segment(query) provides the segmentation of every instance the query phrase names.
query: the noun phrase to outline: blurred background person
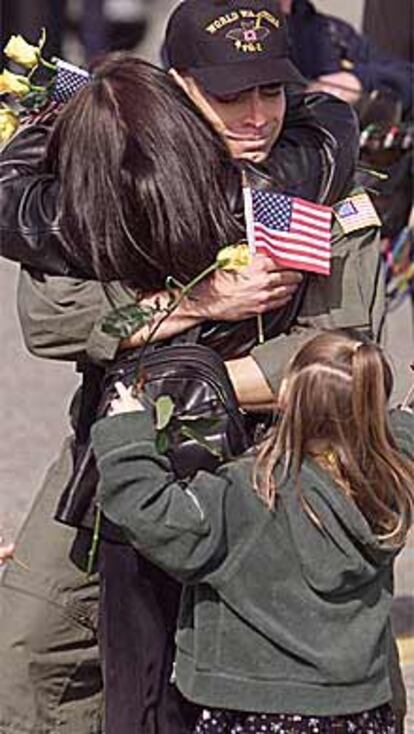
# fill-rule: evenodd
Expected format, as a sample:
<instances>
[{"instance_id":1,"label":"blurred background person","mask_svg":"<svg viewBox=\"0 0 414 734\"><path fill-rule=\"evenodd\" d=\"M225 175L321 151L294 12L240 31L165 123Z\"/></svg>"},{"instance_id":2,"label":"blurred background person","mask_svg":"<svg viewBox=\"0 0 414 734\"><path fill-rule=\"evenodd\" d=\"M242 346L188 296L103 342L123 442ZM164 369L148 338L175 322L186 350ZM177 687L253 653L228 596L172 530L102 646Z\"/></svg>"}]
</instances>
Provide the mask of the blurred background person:
<instances>
[{"instance_id":1,"label":"blurred background person","mask_svg":"<svg viewBox=\"0 0 414 734\"><path fill-rule=\"evenodd\" d=\"M366 0L363 19L363 31L378 48L385 53L412 63L414 56L414 4L411 0Z\"/></svg>"},{"instance_id":2,"label":"blurred background person","mask_svg":"<svg viewBox=\"0 0 414 734\"><path fill-rule=\"evenodd\" d=\"M1 47L3 48L8 38L13 34L22 34L28 41L37 43L41 27L47 27L47 56L60 55L62 51L62 40L66 25L66 12L67 4L66 0L37 0L33 3L29 0L3 0L0 4L1 19L0 28L0 35ZM89 0L91 7L94 0Z\"/></svg>"},{"instance_id":3,"label":"blurred background person","mask_svg":"<svg viewBox=\"0 0 414 734\"><path fill-rule=\"evenodd\" d=\"M406 115L411 113L413 101L413 61L405 61L378 49L367 36L359 33L348 23L341 18L321 13L310 0L282 0L283 11L288 15L292 57L303 75L312 81L312 89L334 93L352 104L357 102L364 93L369 93L375 90L386 91L391 97L399 100Z\"/></svg>"}]
</instances>

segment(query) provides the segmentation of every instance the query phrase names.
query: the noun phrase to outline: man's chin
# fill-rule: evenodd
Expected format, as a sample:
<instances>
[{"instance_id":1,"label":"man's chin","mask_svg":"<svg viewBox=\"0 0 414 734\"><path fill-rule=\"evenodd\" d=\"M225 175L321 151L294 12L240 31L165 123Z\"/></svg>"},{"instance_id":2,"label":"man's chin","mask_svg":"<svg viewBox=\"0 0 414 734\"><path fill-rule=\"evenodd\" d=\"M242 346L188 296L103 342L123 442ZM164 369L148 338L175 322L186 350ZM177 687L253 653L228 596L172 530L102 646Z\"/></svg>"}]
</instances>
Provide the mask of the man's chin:
<instances>
[{"instance_id":1,"label":"man's chin","mask_svg":"<svg viewBox=\"0 0 414 734\"><path fill-rule=\"evenodd\" d=\"M238 159L247 160L256 163L263 162L268 156L271 146L267 144L263 144L256 146L250 141L245 144L242 142L227 141L233 158Z\"/></svg>"},{"instance_id":2,"label":"man's chin","mask_svg":"<svg viewBox=\"0 0 414 734\"><path fill-rule=\"evenodd\" d=\"M268 152L263 150L259 151L240 151L236 157L243 160L247 160L255 163L259 163L264 161L268 157Z\"/></svg>"}]
</instances>

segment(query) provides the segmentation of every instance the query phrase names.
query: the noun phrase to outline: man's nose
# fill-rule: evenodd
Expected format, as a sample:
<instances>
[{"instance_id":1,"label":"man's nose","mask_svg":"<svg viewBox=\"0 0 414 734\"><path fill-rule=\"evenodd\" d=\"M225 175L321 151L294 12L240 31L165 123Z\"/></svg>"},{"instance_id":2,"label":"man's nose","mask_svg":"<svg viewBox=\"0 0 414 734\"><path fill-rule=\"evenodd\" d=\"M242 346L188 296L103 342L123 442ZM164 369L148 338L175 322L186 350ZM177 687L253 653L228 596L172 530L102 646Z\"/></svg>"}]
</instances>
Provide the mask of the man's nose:
<instances>
[{"instance_id":1,"label":"man's nose","mask_svg":"<svg viewBox=\"0 0 414 734\"><path fill-rule=\"evenodd\" d=\"M247 115L249 123L259 128L265 125L267 121L265 104L259 89L255 89L251 91L247 100Z\"/></svg>"}]
</instances>

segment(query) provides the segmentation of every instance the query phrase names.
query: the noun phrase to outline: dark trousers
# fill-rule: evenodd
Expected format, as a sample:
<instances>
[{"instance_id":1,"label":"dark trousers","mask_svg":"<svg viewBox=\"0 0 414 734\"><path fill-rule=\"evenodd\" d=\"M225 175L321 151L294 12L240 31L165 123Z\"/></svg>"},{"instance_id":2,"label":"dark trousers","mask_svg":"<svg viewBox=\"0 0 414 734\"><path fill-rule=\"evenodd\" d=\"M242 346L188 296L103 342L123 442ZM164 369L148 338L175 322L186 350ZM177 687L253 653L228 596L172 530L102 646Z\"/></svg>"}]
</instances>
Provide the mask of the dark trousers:
<instances>
[{"instance_id":1,"label":"dark trousers","mask_svg":"<svg viewBox=\"0 0 414 734\"><path fill-rule=\"evenodd\" d=\"M189 734L193 729L200 710L184 699L171 681L174 653L174 640L180 592L180 585L151 564L129 546L101 540L100 555L101 593L100 600L100 643L102 652L105 695L105 734Z\"/></svg>"}]
</instances>

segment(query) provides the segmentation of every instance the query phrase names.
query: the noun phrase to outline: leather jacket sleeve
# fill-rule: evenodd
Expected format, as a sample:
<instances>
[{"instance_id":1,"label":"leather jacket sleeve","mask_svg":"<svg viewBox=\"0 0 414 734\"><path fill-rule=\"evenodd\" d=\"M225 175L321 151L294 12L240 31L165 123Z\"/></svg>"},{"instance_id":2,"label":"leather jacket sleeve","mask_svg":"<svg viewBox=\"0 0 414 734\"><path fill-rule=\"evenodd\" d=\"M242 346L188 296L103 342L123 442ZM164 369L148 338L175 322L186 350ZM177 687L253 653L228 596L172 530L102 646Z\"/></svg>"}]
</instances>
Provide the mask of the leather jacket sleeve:
<instances>
[{"instance_id":1,"label":"leather jacket sleeve","mask_svg":"<svg viewBox=\"0 0 414 734\"><path fill-rule=\"evenodd\" d=\"M0 157L0 255L25 265L50 274L69 275L76 277L92 277L92 273L82 272L70 260L70 248L65 247L58 220L58 181L45 170L44 155L51 121L43 121L29 124L19 131L2 151Z\"/></svg>"},{"instance_id":2,"label":"leather jacket sleeve","mask_svg":"<svg viewBox=\"0 0 414 734\"><path fill-rule=\"evenodd\" d=\"M58 183L45 169L43 159L50 123L41 121L30 124L17 133L0 154L0 255L50 274L69 275L76 277L93 278L93 273L79 271L79 267L70 258L71 247L66 246L58 221ZM288 111L284 128L265 165L251 167L252 183L256 177L262 183L267 178L270 185L291 194L328 203L335 201L348 185L352 172L357 150L357 128L353 112L348 105L326 95L289 96ZM229 195L233 209L239 209L241 199L232 184Z\"/></svg>"}]
</instances>

